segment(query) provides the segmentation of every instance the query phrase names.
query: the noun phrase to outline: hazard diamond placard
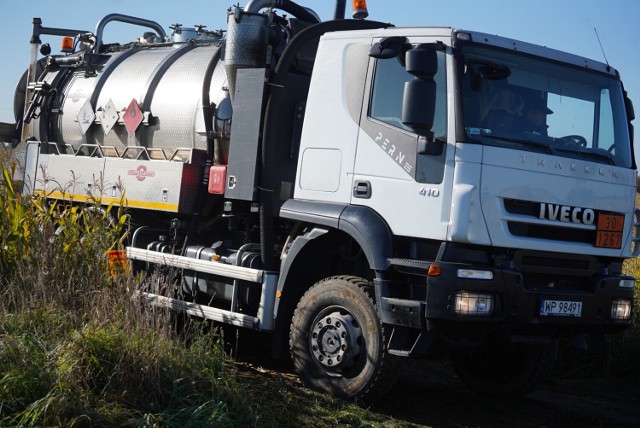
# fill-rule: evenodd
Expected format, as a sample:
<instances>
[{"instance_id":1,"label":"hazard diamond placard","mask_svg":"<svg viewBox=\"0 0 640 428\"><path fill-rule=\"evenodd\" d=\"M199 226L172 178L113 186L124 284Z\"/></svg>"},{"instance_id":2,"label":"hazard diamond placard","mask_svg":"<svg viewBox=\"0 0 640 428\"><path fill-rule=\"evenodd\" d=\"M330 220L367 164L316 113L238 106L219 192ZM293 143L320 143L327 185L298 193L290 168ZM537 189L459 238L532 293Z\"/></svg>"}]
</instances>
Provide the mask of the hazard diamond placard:
<instances>
[{"instance_id":1,"label":"hazard diamond placard","mask_svg":"<svg viewBox=\"0 0 640 428\"><path fill-rule=\"evenodd\" d=\"M143 115L136 100L132 99L130 103L125 112L123 120L129 136L134 136L135 132L138 127L143 121Z\"/></svg>"},{"instance_id":2,"label":"hazard diamond placard","mask_svg":"<svg viewBox=\"0 0 640 428\"><path fill-rule=\"evenodd\" d=\"M93 110L89 99L87 99L83 106L78 113L76 117L79 124L81 128L81 134L84 135L95 120L96 116Z\"/></svg>"}]
</instances>

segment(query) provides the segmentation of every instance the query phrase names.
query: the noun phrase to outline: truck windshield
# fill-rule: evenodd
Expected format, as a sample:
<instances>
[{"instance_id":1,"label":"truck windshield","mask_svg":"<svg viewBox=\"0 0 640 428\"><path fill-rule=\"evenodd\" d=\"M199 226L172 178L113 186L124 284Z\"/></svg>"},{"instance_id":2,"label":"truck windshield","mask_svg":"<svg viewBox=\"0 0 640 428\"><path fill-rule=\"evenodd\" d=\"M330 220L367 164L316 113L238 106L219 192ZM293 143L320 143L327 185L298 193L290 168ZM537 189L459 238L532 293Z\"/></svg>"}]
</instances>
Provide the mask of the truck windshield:
<instances>
[{"instance_id":1,"label":"truck windshield","mask_svg":"<svg viewBox=\"0 0 640 428\"><path fill-rule=\"evenodd\" d=\"M471 45L463 47L464 71L462 76L464 125L468 139L483 144L501 146L548 153L571 158L584 159L629 168L632 164L630 142L622 89L619 80L603 74L512 52Z\"/></svg>"}]
</instances>

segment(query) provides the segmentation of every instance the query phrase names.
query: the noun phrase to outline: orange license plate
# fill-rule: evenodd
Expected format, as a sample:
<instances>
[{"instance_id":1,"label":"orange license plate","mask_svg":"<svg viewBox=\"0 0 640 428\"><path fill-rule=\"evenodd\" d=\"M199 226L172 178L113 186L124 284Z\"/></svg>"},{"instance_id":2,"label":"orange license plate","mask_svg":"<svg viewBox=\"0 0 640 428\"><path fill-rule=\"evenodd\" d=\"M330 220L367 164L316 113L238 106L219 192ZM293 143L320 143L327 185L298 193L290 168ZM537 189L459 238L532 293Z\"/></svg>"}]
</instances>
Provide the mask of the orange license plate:
<instances>
[{"instance_id":1,"label":"orange license plate","mask_svg":"<svg viewBox=\"0 0 640 428\"><path fill-rule=\"evenodd\" d=\"M599 213L597 223L596 239L595 246L602 248L609 248L620 249L622 246L622 233L624 226L624 215L616 214L607 214Z\"/></svg>"}]
</instances>

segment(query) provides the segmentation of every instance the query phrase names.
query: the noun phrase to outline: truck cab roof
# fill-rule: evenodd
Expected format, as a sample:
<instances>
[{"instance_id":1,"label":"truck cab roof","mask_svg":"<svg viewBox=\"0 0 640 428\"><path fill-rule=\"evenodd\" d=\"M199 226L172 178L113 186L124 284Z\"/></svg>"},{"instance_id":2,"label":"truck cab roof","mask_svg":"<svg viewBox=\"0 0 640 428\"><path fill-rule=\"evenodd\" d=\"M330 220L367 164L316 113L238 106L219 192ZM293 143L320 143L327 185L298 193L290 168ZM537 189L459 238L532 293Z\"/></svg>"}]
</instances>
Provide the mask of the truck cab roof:
<instances>
[{"instance_id":1,"label":"truck cab roof","mask_svg":"<svg viewBox=\"0 0 640 428\"><path fill-rule=\"evenodd\" d=\"M432 27L391 27L382 29L327 33L322 38L348 38L369 37L374 38L395 36L418 37L422 36L443 37L445 44L455 46L461 43L473 43L526 53L532 55L547 58L551 60L569 64L582 68L591 69L615 77L619 77L618 71L609 65L595 60L539 45L505 37L480 32L440 26Z\"/></svg>"}]
</instances>

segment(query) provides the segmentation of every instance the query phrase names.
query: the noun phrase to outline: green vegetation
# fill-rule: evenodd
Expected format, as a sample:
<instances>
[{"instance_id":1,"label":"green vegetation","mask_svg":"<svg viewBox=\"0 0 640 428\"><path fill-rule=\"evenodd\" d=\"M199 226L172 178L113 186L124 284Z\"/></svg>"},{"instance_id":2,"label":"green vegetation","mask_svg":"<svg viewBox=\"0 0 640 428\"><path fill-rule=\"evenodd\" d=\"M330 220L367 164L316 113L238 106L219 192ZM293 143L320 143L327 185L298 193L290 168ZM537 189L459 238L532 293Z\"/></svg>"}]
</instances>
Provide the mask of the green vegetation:
<instances>
[{"instance_id":1,"label":"green vegetation","mask_svg":"<svg viewBox=\"0 0 640 428\"><path fill-rule=\"evenodd\" d=\"M611 351L608 356L606 371L617 375L637 378L640 379L640 359L637 358L640 354L640 289L637 282L636 284L634 296L633 319L633 326L629 329L621 334L615 335L610 338L608 346ZM623 269L628 274L640 279L640 258L633 258L625 261ZM640 206L640 201L636 201L636 206Z\"/></svg>"},{"instance_id":2,"label":"green vegetation","mask_svg":"<svg viewBox=\"0 0 640 428\"><path fill-rule=\"evenodd\" d=\"M300 426L331 427L340 426L379 427L408 426L357 406L306 390L289 375L264 374L261 369L232 361L224 352L220 333L205 322L186 323L178 334L172 326L175 320L165 310L144 307L132 296L138 279L112 278L109 274L106 253L110 248L121 248L127 217L123 211L114 207L101 208L100 201L70 206L20 195L11 185L11 166L2 167L0 185L0 426L135 426L296 427ZM606 368L616 373L640 372L637 359L631 357L640 353L640 327L636 316L634 329L611 339L610 345L619 348L606 363ZM626 265L627 272L640 276L640 261L631 259ZM170 279L160 276L147 279L150 283L167 285Z\"/></svg>"},{"instance_id":3,"label":"green vegetation","mask_svg":"<svg viewBox=\"0 0 640 428\"><path fill-rule=\"evenodd\" d=\"M11 168L3 167L0 191L0 426L173 426L180 427L361 426L399 426L387 418L371 414L362 408L299 388L291 378L277 377L269 380L246 364L238 364L224 354L220 334L205 322L184 323L178 335L172 327L174 320L165 310L143 307L133 296L135 280L130 278L110 278L106 254L110 248L121 248L127 215L115 207L101 208L100 201L70 206L20 195L11 184ZM170 279L153 276L148 282L166 284Z\"/></svg>"}]
</instances>

